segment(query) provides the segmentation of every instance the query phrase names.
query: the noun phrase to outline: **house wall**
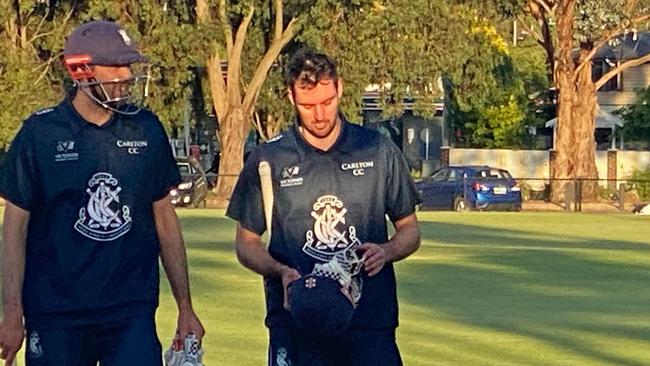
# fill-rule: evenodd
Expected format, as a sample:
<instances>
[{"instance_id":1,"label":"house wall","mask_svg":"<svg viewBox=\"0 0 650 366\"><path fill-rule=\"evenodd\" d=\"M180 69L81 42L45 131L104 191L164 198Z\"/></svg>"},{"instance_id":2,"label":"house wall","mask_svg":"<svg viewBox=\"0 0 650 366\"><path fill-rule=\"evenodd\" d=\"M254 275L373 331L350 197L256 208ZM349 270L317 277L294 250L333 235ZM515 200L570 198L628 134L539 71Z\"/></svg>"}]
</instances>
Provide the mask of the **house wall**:
<instances>
[{"instance_id":1,"label":"house wall","mask_svg":"<svg viewBox=\"0 0 650 366\"><path fill-rule=\"evenodd\" d=\"M485 165L507 169L515 179L531 179L548 181L550 174L549 164L550 158L550 150L512 150L490 149L468 149L450 148L448 152L448 165ZM616 177L619 181L628 179L634 170L644 170L650 168L650 151L596 151L596 163L600 186L608 186L608 154L613 152L616 165Z\"/></svg>"},{"instance_id":2,"label":"house wall","mask_svg":"<svg viewBox=\"0 0 650 366\"><path fill-rule=\"evenodd\" d=\"M617 179L624 180L630 177L635 170L641 170L650 169L650 151L618 151L617 156Z\"/></svg>"},{"instance_id":3,"label":"house wall","mask_svg":"<svg viewBox=\"0 0 650 366\"><path fill-rule=\"evenodd\" d=\"M549 179L549 151L545 150L512 150L490 149L463 149L451 148L449 154L449 165L486 165L503 168L509 171L514 178L536 178Z\"/></svg>"},{"instance_id":4,"label":"house wall","mask_svg":"<svg viewBox=\"0 0 650 366\"><path fill-rule=\"evenodd\" d=\"M611 112L617 110L626 105L633 104L636 99L636 91L648 87L650 84L650 63L646 63L646 64L636 67L631 68L623 72L622 80L623 80L623 91L616 91L598 92L598 102L604 110Z\"/></svg>"}]
</instances>

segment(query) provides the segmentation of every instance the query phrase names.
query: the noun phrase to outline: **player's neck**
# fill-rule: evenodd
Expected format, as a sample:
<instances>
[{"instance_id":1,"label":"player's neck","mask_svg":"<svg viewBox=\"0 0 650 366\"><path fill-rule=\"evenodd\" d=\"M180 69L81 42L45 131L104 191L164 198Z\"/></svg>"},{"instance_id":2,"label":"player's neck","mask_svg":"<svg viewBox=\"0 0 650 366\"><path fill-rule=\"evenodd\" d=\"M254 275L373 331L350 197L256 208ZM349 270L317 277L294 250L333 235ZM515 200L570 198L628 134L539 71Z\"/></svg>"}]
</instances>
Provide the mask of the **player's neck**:
<instances>
[{"instance_id":1,"label":"player's neck","mask_svg":"<svg viewBox=\"0 0 650 366\"><path fill-rule=\"evenodd\" d=\"M110 120L113 114L113 112L99 105L82 91L78 90L72 102L72 104L76 111L88 122L96 125L101 126Z\"/></svg>"},{"instance_id":2,"label":"player's neck","mask_svg":"<svg viewBox=\"0 0 650 366\"><path fill-rule=\"evenodd\" d=\"M327 151L335 144L339 137L341 133L342 127L342 121L339 116L335 125L333 129L326 137L322 138L313 135L306 129L301 126L299 130L307 143L316 148L323 151Z\"/></svg>"}]
</instances>

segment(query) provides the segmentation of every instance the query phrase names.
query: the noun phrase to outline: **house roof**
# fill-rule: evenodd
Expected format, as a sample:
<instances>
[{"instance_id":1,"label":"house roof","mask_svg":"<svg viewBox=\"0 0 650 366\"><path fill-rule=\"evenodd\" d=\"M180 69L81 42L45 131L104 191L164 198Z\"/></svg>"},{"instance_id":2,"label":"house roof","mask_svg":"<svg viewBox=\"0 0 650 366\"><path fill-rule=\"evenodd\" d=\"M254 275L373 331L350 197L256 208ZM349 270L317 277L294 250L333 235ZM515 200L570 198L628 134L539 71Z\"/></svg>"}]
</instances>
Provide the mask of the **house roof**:
<instances>
[{"instance_id":1,"label":"house roof","mask_svg":"<svg viewBox=\"0 0 650 366\"><path fill-rule=\"evenodd\" d=\"M640 58L650 53L650 32L641 32L631 33L631 32L617 37L601 48L594 56L594 60L603 60L606 58L613 62L620 59L622 61Z\"/></svg>"},{"instance_id":2,"label":"house roof","mask_svg":"<svg viewBox=\"0 0 650 366\"><path fill-rule=\"evenodd\" d=\"M595 128L604 128L613 129L617 127L623 127L624 123L623 119L619 116L606 111L599 107L598 107L595 120L596 124ZM551 127L555 128L557 123L557 118L553 118L545 123L545 127Z\"/></svg>"}]
</instances>

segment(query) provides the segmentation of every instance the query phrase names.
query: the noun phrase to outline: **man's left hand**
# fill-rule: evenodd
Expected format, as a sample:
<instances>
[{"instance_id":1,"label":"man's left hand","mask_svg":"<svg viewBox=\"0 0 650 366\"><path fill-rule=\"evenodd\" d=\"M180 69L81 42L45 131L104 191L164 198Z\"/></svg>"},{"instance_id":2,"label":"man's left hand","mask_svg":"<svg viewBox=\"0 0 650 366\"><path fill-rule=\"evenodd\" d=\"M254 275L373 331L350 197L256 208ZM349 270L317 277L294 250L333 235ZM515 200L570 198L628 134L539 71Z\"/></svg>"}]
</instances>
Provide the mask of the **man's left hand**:
<instances>
[{"instance_id":1,"label":"man's left hand","mask_svg":"<svg viewBox=\"0 0 650 366\"><path fill-rule=\"evenodd\" d=\"M198 317L193 310L184 310L179 313L176 335L172 347L175 351L182 350L184 346L184 339L190 334L194 334L199 341L200 342L204 338L205 331Z\"/></svg>"},{"instance_id":2,"label":"man's left hand","mask_svg":"<svg viewBox=\"0 0 650 366\"><path fill-rule=\"evenodd\" d=\"M364 264L364 268L370 277L374 276L381 271L381 270L388 261L386 251L383 246L373 243L363 243L359 248L363 255L362 259Z\"/></svg>"}]
</instances>

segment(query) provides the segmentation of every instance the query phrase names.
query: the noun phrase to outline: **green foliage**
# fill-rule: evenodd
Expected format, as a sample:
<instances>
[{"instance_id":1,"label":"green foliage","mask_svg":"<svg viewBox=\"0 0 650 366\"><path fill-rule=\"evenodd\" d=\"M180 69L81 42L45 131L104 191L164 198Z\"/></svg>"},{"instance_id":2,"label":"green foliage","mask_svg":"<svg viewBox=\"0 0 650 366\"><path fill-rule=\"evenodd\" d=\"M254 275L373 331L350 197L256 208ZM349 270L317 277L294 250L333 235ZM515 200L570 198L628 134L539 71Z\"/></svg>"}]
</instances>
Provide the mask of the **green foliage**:
<instances>
[{"instance_id":1,"label":"green foliage","mask_svg":"<svg viewBox=\"0 0 650 366\"><path fill-rule=\"evenodd\" d=\"M64 3L52 9L42 2L28 1L20 1L10 6L0 6L0 122L0 149L6 149L24 119L36 110L54 105L60 99L63 92L62 69L58 62L58 56L65 38L71 27L67 17L70 9Z\"/></svg>"},{"instance_id":2,"label":"green foliage","mask_svg":"<svg viewBox=\"0 0 650 366\"><path fill-rule=\"evenodd\" d=\"M475 41L467 48L462 66L451 70L448 74L446 86L448 94L446 114L447 121L454 133L455 145L482 148L519 148L524 146L525 126L537 126L543 123L543 118L538 113L541 98L548 89L548 81L545 67L544 54L540 52L531 52L532 47L525 45L521 47L511 47L507 44L494 27L485 20L474 19L468 36Z\"/></svg>"},{"instance_id":3,"label":"green foliage","mask_svg":"<svg viewBox=\"0 0 650 366\"><path fill-rule=\"evenodd\" d=\"M471 137L473 145L491 148L517 148L521 146L524 126L523 124L525 117L524 112L516 102L513 96L509 101L503 105L491 106L481 110L472 135Z\"/></svg>"},{"instance_id":4,"label":"green foliage","mask_svg":"<svg viewBox=\"0 0 650 366\"><path fill-rule=\"evenodd\" d=\"M629 184L633 184L636 189L637 193L642 200L646 201L650 200L650 166L646 170L635 170L631 176L628 181Z\"/></svg>"},{"instance_id":5,"label":"green foliage","mask_svg":"<svg viewBox=\"0 0 650 366\"><path fill-rule=\"evenodd\" d=\"M576 5L575 28L575 34L574 39L579 42L592 42L600 38L609 30L617 27L625 21L629 19L635 13L627 13L625 10L626 0L579 0Z\"/></svg>"},{"instance_id":6,"label":"green foliage","mask_svg":"<svg viewBox=\"0 0 650 366\"><path fill-rule=\"evenodd\" d=\"M624 127L621 131L624 138L628 141L636 141L640 140L645 141L650 141L650 87L645 89L638 91L636 103L624 108L621 112L621 116L625 122Z\"/></svg>"},{"instance_id":7,"label":"green foliage","mask_svg":"<svg viewBox=\"0 0 650 366\"><path fill-rule=\"evenodd\" d=\"M150 86L147 107L153 110L168 128L176 129L181 126L196 88L195 77L205 58L205 49L201 46L208 43L208 37L195 24L192 7L182 1L169 1L166 8L161 7L160 2L155 0L134 0L115 2L91 0L80 15L80 19L84 21L95 19L114 19L124 26L151 63L152 82Z\"/></svg>"},{"instance_id":8,"label":"green foliage","mask_svg":"<svg viewBox=\"0 0 650 366\"><path fill-rule=\"evenodd\" d=\"M361 107L361 95L370 84L382 94L383 111L385 115L394 115L402 110L401 100L405 97L416 98L416 113L430 116L433 112L433 103L443 95L438 81L446 66L454 62L455 47L447 47L454 42L450 37L453 29L461 29L458 25L450 20L448 6L442 1L407 0L342 2L323 0L317 0L312 3L305 19L306 27L299 40L317 49L325 51L339 62L340 72L345 82L344 111L350 116L359 115Z\"/></svg>"}]
</instances>

